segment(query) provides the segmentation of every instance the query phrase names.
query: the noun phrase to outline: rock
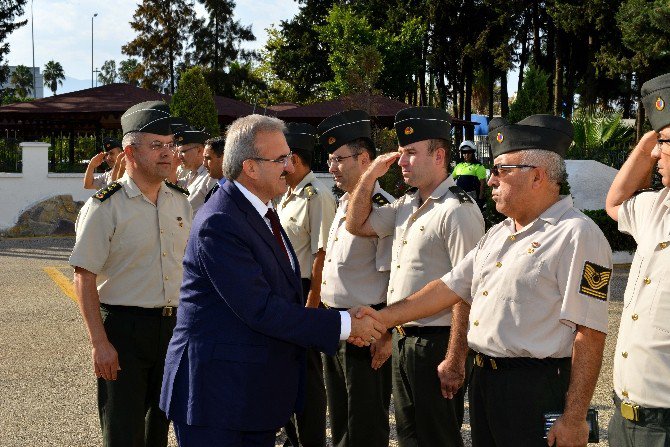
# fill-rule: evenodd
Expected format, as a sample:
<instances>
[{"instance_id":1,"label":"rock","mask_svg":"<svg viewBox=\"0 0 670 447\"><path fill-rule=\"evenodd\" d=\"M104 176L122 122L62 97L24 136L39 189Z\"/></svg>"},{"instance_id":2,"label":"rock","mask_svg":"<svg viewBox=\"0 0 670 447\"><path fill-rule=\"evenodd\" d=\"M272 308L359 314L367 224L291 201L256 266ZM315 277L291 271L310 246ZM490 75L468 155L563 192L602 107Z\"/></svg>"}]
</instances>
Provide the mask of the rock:
<instances>
[{"instance_id":1,"label":"rock","mask_svg":"<svg viewBox=\"0 0 670 447\"><path fill-rule=\"evenodd\" d=\"M60 219L56 227L51 234L56 235L75 235L75 227L74 222L68 220L64 220Z\"/></svg>"},{"instance_id":2,"label":"rock","mask_svg":"<svg viewBox=\"0 0 670 447\"><path fill-rule=\"evenodd\" d=\"M20 215L16 225L4 232L4 236L9 237L24 237L57 235L74 235L75 223L78 213L84 203L83 201L74 202L71 195L58 195L35 204Z\"/></svg>"}]
</instances>

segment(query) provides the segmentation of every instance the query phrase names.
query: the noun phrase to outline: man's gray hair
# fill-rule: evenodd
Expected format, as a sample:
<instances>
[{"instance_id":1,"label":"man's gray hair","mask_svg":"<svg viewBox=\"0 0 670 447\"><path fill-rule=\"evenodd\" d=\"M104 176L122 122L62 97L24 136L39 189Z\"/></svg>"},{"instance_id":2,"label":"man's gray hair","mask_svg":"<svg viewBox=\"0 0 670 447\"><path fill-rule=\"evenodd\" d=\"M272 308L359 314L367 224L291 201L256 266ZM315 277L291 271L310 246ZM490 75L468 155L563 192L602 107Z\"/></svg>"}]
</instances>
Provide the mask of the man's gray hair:
<instances>
[{"instance_id":1,"label":"man's gray hair","mask_svg":"<svg viewBox=\"0 0 670 447\"><path fill-rule=\"evenodd\" d=\"M141 145L144 133L142 132L132 131L134 132L130 132L123 136L122 143L122 149L128 146L137 146Z\"/></svg>"},{"instance_id":2,"label":"man's gray hair","mask_svg":"<svg viewBox=\"0 0 670 447\"><path fill-rule=\"evenodd\" d=\"M223 176L231 181L237 179L242 172L242 167L245 160L259 156L259 152L255 145L258 133L263 132L284 132L285 128L284 122L277 118L257 114L253 114L235 120L227 129L224 153L222 164Z\"/></svg>"},{"instance_id":3,"label":"man's gray hair","mask_svg":"<svg viewBox=\"0 0 670 447\"><path fill-rule=\"evenodd\" d=\"M565 161L561 156L554 152L546 150L534 149L532 150L525 150L521 151L522 155L522 159L520 163L545 168L549 180L560 185L567 181L567 174Z\"/></svg>"}]
</instances>

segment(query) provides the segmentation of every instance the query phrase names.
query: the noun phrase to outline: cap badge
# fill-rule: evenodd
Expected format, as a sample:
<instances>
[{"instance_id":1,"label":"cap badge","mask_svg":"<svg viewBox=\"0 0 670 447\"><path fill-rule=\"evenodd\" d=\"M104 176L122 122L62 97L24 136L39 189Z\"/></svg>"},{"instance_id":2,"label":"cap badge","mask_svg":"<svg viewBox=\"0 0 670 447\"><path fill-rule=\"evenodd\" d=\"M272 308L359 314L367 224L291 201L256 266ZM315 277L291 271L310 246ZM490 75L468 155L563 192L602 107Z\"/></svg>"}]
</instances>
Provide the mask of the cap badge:
<instances>
[{"instance_id":1,"label":"cap badge","mask_svg":"<svg viewBox=\"0 0 670 447\"><path fill-rule=\"evenodd\" d=\"M404 129L404 134L406 135L410 135L414 133L414 129L411 127L409 126Z\"/></svg>"},{"instance_id":2,"label":"cap badge","mask_svg":"<svg viewBox=\"0 0 670 447\"><path fill-rule=\"evenodd\" d=\"M185 139L184 138L183 136L179 136L177 139L177 141L181 142Z\"/></svg>"},{"instance_id":3,"label":"cap badge","mask_svg":"<svg viewBox=\"0 0 670 447\"><path fill-rule=\"evenodd\" d=\"M502 133L498 132L496 137L496 141L499 143L502 143L504 139L504 137Z\"/></svg>"},{"instance_id":4,"label":"cap badge","mask_svg":"<svg viewBox=\"0 0 670 447\"><path fill-rule=\"evenodd\" d=\"M331 136L331 137L328 138L328 144L331 145L335 143L336 139L336 138Z\"/></svg>"},{"instance_id":5,"label":"cap badge","mask_svg":"<svg viewBox=\"0 0 670 447\"><path fill-rule=\"evenodd\" d=\"M658 111L662 111L665 107L665 103L663 99L660 97L659 97L656 99L655 106Z\"/></svg>"}]
</instances>

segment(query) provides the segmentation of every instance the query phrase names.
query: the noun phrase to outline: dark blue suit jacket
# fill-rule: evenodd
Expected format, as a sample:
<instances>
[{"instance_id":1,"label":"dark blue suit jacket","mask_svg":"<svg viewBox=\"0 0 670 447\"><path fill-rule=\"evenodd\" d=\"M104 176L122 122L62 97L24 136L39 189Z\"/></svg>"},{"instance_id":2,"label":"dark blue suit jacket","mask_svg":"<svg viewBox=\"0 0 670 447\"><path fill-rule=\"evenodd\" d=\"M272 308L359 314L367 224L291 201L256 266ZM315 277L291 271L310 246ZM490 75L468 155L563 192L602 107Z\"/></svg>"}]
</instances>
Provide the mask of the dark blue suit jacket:
<instances>
[{"instance_id":1,"label":"dark blue suit jacket","mask_svg":"<svg viewBox=\"0 0 670 447\"><path fill-rule=\"evenodd\" d=\"M171 420L192 425L218 427L230 430L253 431L275 430L286 423L293 412L301 408L306 346L334 355L338 345L340 330L340 315L336 311L321 309L305 309L303 301L299 271L294 271L264 220L232 181L219 188L198 212L193 222L184 260L184 273L176 325L166 358L160 406ZM289 242L289 252L297 259Z\"/></svg>"}]
</instances>

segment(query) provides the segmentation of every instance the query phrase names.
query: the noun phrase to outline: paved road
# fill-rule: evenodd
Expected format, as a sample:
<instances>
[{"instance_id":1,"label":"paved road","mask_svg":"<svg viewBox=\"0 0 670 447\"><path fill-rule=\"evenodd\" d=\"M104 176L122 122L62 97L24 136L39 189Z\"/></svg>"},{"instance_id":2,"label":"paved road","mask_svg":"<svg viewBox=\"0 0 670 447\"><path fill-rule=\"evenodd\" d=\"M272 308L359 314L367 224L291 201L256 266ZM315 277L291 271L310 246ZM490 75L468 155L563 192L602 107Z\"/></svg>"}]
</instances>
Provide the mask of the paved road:
<instances>
[{"instance_id":1,"label":"paved road","mask_svg":"<svg viewBox=\"0 0 670 447\"><path fill-rule=\"evenodd\" d=\"M92 371L87 337L75 303L67 294L71 272L67 261L73 242L73 238L46 238L42 239L0 240L0 329L0 447L51 446L97 446L101 445L95 400L95 382ZM600 412L601 438L606 437L606 428L612 409L610 394L612 358L621 309L626 270L616 270L613 282L613 298L610 304L610 335L607 340L606 355L593 404ZM469 426L465 425L463 433L469 444ZM172 437L169 446L177 446ZM609 445L604 441L598 445Z\"/></svg>"}]
</instances>

